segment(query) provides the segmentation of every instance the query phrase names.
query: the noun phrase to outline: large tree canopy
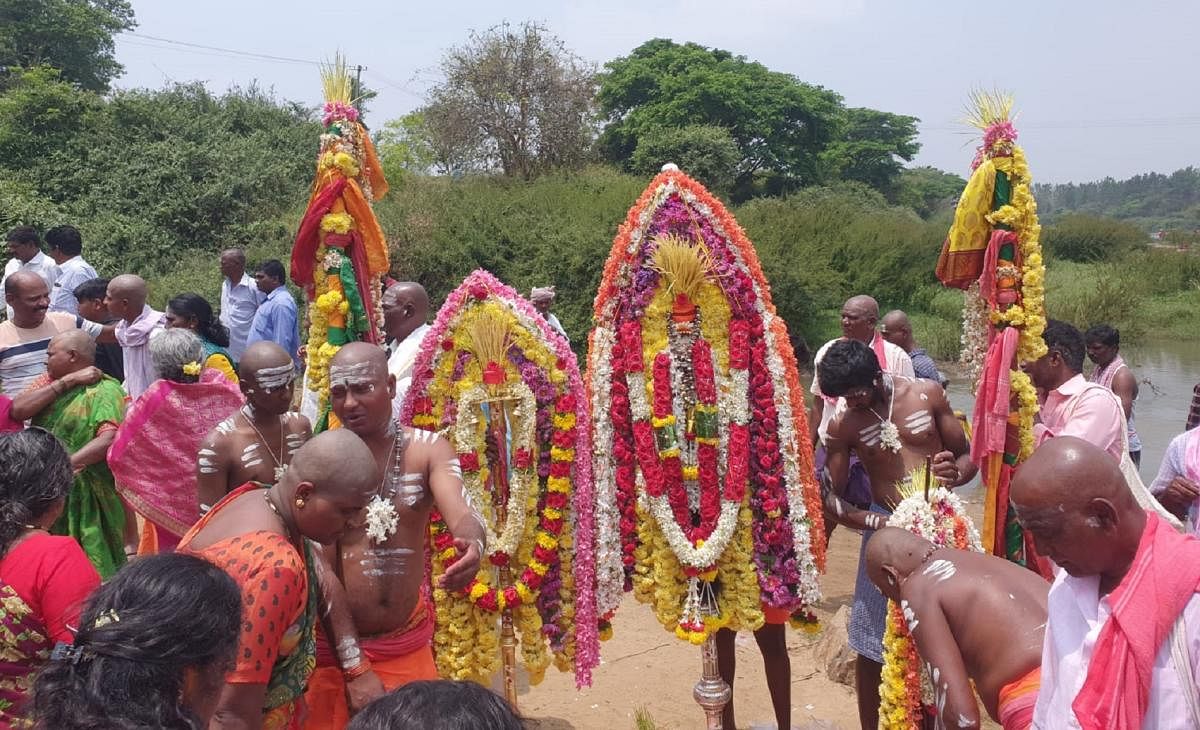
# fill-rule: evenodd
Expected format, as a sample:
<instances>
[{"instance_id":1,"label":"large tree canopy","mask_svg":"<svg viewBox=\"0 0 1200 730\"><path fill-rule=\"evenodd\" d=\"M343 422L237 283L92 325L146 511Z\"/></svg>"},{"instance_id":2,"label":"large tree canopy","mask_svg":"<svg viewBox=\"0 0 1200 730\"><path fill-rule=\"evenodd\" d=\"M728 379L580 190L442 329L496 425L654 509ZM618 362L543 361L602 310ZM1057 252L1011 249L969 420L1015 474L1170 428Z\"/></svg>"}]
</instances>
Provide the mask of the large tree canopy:
<instances>
[{"instance_id":1,"label":"large tree canopy","mask_svg":"<svg viewBox=\"0 0 1200 730\"><path fill-rule=\"evenodd\" d=\"M694 43L678 44L666 39L654 39L636 48L630 55L608 62L601 77L598 100L606 125L601 136L601 149L608 160L627 166L642 137L663 128L709 125L726 127L741 152L736 171L736 185L746 186L761 172L793 186L813 183L821 179L821 153L839 134L841 122L841 97L833 91L805 83L788 74L771 71L764 66L723 50L708 48Z\"/></svg>"},{"instance_id":2,"label":"large tree canopy","mask_svg":"<svg viewBox=\"0 0 1200 730\"><path fill-rule=\"evenodd\" d=\"M106 91L111 80L119 76L123 69L115 59L114 35L135 26L134 13L128 0L4 0L0 5L0 66L29 68L34 66L47 65L60 70L64 79L91 91Z\"/></svg>"},{"instance_id":3,"label":"large tree canopy","mask_svg":"<svg viewBox=\"0 0 1200 730\"><path fill-rule=\"evenodd\" d=\"M527 22L515 27L504 24L479 34L473 32L465 45L449 50L441 61L445 80L433 87L423 112L424 126L434 147L452 152L438 155L452 166L466 164L503 171L504 175L528 179L545 170L581 164L593 138L592 124L595 70L539 24Z\"/></svg>"},{"instance_id":4,"label":"large tree canopy","mask_svg":"<svg viewBox=\"0 0 1200 730\"><path fill-rule=\"evenodd\" d=\"M902 161L911 161L921 146L916 142L918 118L888 113L866 108L848 108L843 113L844 123L842 132L823 154L829 177L864 183L884 193L890 193L897 178L902 170Z\"/></svg>"}]
</instances>

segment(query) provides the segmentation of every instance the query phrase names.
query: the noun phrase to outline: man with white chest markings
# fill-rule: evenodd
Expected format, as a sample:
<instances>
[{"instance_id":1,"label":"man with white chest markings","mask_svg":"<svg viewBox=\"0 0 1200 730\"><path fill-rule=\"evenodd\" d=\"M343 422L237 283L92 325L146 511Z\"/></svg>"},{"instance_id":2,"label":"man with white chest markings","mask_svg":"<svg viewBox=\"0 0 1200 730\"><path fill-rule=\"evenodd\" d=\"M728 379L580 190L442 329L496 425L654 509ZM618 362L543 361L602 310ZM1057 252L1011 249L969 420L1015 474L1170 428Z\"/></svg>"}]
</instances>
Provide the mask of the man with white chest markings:
<instances>
[{"instance_id":1,"label":"man with white chest markings","mask_svg":"<svg viewBox=\"0 0 1200 730\"><path fill-rule=\"evenodd\" d=\"M197 484L201 515L228 493L249 482L271 485L277 483L296 452L311 436L311 427L307 419L298 413L288 411L292 399L295 374L291 358L283 348L272 342L263 341L251 345L244 353L238 369L239 386L246 398L246 404L214 428L202 441L197 457Z\"/></svg>"},{"instance_id":2,"label":"man with white chest markings","mask_svg":"<svg viewBox=\"0 0 1200 730\"><path fill-rule=\"evenodd\" d=\"M931 456L933 475L943 486L954 487L968 482L976 472L962 428L938 383L884 374L873 349L860 342L849 340L833 343L818 366L818 377L826 395L844 398L846 407L828 423L826 441L830 489L825 496L826 514L845 526L863 531L862 553L875 529L879 529L902 498L898 487ZM858 654L855 676L861 726L876 728L886 600L866 576L865 561L861 555L849 630L850 647ZM850 451L856 454L869 475L872 500L869 510L858 509L841 498L848 478Z\"/></svg>"},{"instance_id":3,"label":"man with white chest markings","mask_svg":"<svg viewBox=\"0 0 1200 730\"><path fill-rule=\"evenodd\" d=\"M344 426L362 438L374 455L383 481L367 510L367 525L349 532L323 555L343 588L350 616L338 615L341 599L333 595L331 624L337 638L334 646L318 645L318 667L310 682L307 699L311 714L305 728L343 728L348 716L345 683L373 670L388 691L412 681L437 678L430 645L433 629L432 605L425 589L424 552L430 510L436 505L447 522L461 556L442 577L440 586L450 591L464 588L475 575L485 550L483 520L466 498L458 461L448 441L430 432L397 426L391 415L396 379L388 373L386 353L380 348L366 343L349 343L330 362L330 399L332 410Z\"/></svg>"}]
</instances>

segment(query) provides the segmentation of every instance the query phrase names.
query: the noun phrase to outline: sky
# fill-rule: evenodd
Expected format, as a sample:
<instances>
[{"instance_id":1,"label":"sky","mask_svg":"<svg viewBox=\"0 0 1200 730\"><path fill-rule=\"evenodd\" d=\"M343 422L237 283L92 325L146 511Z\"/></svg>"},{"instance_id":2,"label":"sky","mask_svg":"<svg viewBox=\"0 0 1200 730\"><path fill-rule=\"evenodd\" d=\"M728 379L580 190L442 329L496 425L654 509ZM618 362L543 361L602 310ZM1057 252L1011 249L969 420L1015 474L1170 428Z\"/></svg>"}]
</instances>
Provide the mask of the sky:
<instances>
[{"instance_id":1,"label":"sky","mask_svg":"<svg viewBox=\"0 0 1200 730\"><path fill-rule=\"evenodd\" d=\"M202 81L214 92L255 83L282 98L315 106L321 102L317 63L341 49L352 64L364 65L363 82L380 93L367 110L372 127L420 107L425 90L438 80L438 63L445 49L464 43L471 30L482 31L501 22L539 21L581 57L600 66L656 36L721 48L842 94L846 104L919 117L921 151L912 163L966 175L977 139L963 120L968 93L979 88L1011 92L1016 99L1017 125L1036 182L1078 182L1200 165L1200 41L1200 1L1012 0L1006 3L939 0L675 0L484 1L425 2L282 0L132 0L139 27L117 38L117 58L126 70L115 86L157 88L169 82ZM273 60L182 45L192 44L289 59Z\"/></svg>"}]
</instances>

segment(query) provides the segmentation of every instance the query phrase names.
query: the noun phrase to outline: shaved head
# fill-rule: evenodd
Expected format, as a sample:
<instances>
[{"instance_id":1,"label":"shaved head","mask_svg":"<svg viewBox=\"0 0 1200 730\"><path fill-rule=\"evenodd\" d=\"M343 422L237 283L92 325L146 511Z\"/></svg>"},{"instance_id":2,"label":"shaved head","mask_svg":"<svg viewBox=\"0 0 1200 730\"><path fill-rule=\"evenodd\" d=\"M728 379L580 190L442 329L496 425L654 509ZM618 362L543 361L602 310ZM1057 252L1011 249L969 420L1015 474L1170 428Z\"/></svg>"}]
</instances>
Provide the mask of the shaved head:
<instances>
[{"instance_id":1,"label":"shaved head","mask_svg":"<svg viewBox=\"0 0 1200 730\"><path fill-rule=\"evenodd\" d=\"M1088 441L1064 435L1044 442L1025 463L1016 470L1011 489L1011 500L1023 527L1033 535L1038 551L1075 576L1101 575L1101 589L1114 587L1127 570L1137 549L1147 517L1131 491L1118 465L1108 453Z\"/></svg>"},{"instance_id":2,"label":"shaved head","mask_svg":"<svg viewBox=\"0 0 1200 730\"><path fill-rule=\"evenodd\" d=\"M878 320L879 310L878 305L874 298L867 295L857 295L846 300L841 311L841 324L844 337L869 343L874 337L876 324Z\"/></svg>"},{"instance_id":3,"label":"shaved head","mask_svg":"<svg viewBox=\"0 0 1200 730\"><path fill-rule=\"evenodd\" d=\"M260 340L248 346L240 359L238 370L239 378L253 379L257 372L263 368L274 368L286 365L291 366L293 362L289 354L281 346L274 342L266 340Z\"/></svg>"},{"instance_id":4,"label":"shaved head","mask_svg":"<svg viewBox=\"0 0 1200 730\"><path fill-rule=\"evenodd\" d=\"M45 280L38 274L28 270L20 270L9 275L5 282L6 297L10 295L15 295L20 296L27 293L31 293L40 287L48 289Z\"/></svg>"},{"instance_id":5,"label":"shaved head","mask_svg":"<svg viewBox=\"0 0 1200 730\"><path fill-rule=\"evenodd\" d=\"M888 341L907 352L913 349L913 343L912 328L907 314L901 310L892 310L881 319L881 336Z\"/></svg>"},{"instance_id":6,"label":"shaved head","mask_svg":"<svg viewBox=\"0 0 1200 730\"><path fill-rule=\"evenodd\" d=\"M296 373L293 361L288 353L275 342L263 340L251 344L244 353L238 365L239 386L253 411L257 413L276 416L286 413L291 407Z\"/></svg>"},{"instance_id":7,"label":"shaved head","mask_svg":"<svg viewBox=\"0 0 1200 730\"><path fill-rule=\"evenodd\" d=\"M45 316L49 306L49 287L41 276L31 271L17 271L10 275L5 282L5 298L7 305L11 307L13 314L12 319L15 326L23 328L39 327L45 320Z\"/></svg>"},{"instance_id":8,"label":"shaved head","mask_svg":"<svg viewBox=\"0 0 1200 730\"><path fill-rule=\"evenodd\" d=\"M295 454L282 480L276 487L285 506L289 510L299 532L308 538L327 545L335 543L347 530L361 523L364 508L380 487L380 475L372 452L360 438L345 428L323 432L307 441Z\"/></svg>"},{"instance_id":9,"label":"shaved head","mask_svg":"<svg viewBox=\"0 0 1200 730\"><path fill-rule=\"evenodd\" d=\"M894 600L898 600L899 583L908 577L922 562L929 554L934 545L927 540L905 529L894 527L885 527L874 534L867 543L866 549L867 571L870 578L883 594Z\"/></svg>"},{"instance_id":10,"label":"shaved head","mask_svg":"<svg viewBox=\"0 0 1200 730\"><path fill-rule=\"evenodd\" d=\"M396 341L402 341L428 320L430 304L428 295L423 286L416 282L396 282L384 292L381 303L384 314L384 328L388 337Z\"/></svg>"},{"instance_id":11,"label":"shaved head","mask_svg":"<svg viewBox=\"0 0 1200 730\"><path fill-rule=\"evenodd\" d=\"M106 303L111 314L131 322L141 315L145 306L147 295L147 286L145 281L139 276L132 274L122 274L112 279L109 283L107 289Z\"/></svg>"},{"instance_id":12,"label":"shaved head","mask_svg":"<svg viewBox=\"0 0 1200 730\"><path fill-rule=\"evenodd\" d=\"M330 406L335 416L349 429L369 440L394 433L393 426L392 400L395 396L395 376L389 373L386 352L379 346L362 342L352 342L342 347L330 361L329 374Z\"/></svg>"},{"instance_id":13,"label":"shaved head","mask_svg":"<svg viewBox=\"0 0 1200 730\"><path fill-rule=\"evenodd\" d=\"M92 337L82 330L74 329L56 334L50 341L50 345L56 345L77 354L88 361L87 364L91 364L94 358L96 346Z\"/></svg>"}]
</instances>

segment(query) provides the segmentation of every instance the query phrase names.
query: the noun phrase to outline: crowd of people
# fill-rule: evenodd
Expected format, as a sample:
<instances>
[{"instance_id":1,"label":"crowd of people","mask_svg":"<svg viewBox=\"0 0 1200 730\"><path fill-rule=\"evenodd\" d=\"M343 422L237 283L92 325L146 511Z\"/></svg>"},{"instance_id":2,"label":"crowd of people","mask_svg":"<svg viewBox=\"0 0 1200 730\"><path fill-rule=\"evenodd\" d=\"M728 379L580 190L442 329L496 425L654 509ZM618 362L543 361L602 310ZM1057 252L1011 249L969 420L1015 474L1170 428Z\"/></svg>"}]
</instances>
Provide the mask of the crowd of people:
<instances>
[{"instance_id":1,"label":"crowd of people","mask_svg":"<svg viewBox=\"0 0 1200 730\"><path fill-rule=\"evenodd\" d=\"M0 325L0 463L0 614L6 661L0 665L0 726L215 728L501 728L521 726L504 700L476 685L439 681L432 651L431 589L461 590L474 576L487 549L483 519L466 498L458 458L445 438L396 423L431 312L429 294L417 283L389 281L382 299L386 347L356 341L342 347L330 361L328 405L340 428L313 435L317 402L310 388L295 389L304 372L297 308L280 261L265 261L249 275L242 250L222 251L219 310L197 293L175 293L161 312L149 305L147 283L133 273L102 280L85 260L79 231L63 225L44 234L22 227L8 233L9 260L1 287L9 316ZM940 722L979 728L982 709L1007 728L1200 727L1197 669L1200 665L1199 547L1200 432L1192 422L1169 446L1158 475L1147 489L1137 474L1142 448L1133 420L1139 382L1121 356L1119 332L1103 324L1086 331L1052 319L1043 332L1048 354L1025 367L1042 399L1034 456L1016 471L1010 500L1037 551L1034 571L992 556L941 548L886 524L914 470L928 463L937 482L954 489L976 478L968 430L945 396L946 377L918 345L908 316L898 309L880 317L877 301L863 294L844 302L841 335L816 351L810 423L829 533L839 524L862 534L848 634L856 658L855 687L862 727L877 727L887 600L903 603L914 641L935 685ZM790 727L791 679L783 616L768 615L757 635L778 727ZM430 587L424 561L427 523L435 507L449 527L460 558ZM734 684L734 633L722 630L716 640L721 675ZM558 331L553 286L532 290L530 299ZM727 704L724 725L736 728L733 703ZM367 529L367 509L385 518Z\"/></svg>"}]
</instances>

